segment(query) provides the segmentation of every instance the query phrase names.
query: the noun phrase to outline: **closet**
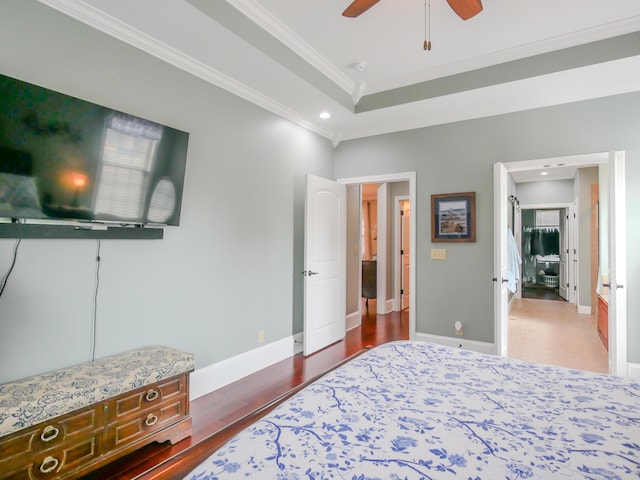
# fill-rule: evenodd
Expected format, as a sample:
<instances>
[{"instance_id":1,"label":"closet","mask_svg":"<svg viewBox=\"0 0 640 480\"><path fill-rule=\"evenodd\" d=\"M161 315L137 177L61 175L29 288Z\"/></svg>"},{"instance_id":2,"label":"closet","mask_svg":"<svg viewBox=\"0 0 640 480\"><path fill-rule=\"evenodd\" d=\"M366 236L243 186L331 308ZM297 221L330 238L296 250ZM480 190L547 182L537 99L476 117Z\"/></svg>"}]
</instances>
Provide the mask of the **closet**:
<instances>
[{"instance_id":1,"label":"closet","mask_svg":"<svg viewBox=\"0 0 640 480\"><path fill-rule=\"evenodd\" d=\"M560 253L561 233L565 223L561 221L563 215L563 209L522 209L522 243L521 247L522 257L522 297L562 300L559 289L561 273L561 257Z\"/></svg>"}]
</instances>

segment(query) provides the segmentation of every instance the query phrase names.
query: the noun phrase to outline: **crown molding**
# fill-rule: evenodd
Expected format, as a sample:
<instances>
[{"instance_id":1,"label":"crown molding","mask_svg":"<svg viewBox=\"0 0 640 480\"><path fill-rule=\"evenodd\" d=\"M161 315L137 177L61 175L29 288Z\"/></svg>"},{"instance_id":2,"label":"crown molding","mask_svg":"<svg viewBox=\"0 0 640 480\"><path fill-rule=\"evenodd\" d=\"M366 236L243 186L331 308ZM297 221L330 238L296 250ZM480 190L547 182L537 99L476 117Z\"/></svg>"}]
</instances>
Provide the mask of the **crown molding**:
<instances>
[{"instance_id":1,"label":"crown molding","mask_svg":"<svg viewBox=\"0 0 640 480\"><path fill-rule=\"evenodd\" d=\"M147 34L80 0L37 0L48 6L95 29L107 34L208 82L290 121L323 137L332 140L335 135L334 130L321 128L307 121L295 111L226 75L164 43Z\"/></svg>"},{"instance_id":2,"label":"crown molding","mask_svg":"<svg viewBox=\"0 0 640 480\"><path fill-rule=\"evenodd\" d=\"M227 0L227 2L255 23L261 28L270 34L323 74L341 88L350 94L354 91L355 83L339 69L276 18L267 10L254 0Z\"/></svg>"}]
</instances>

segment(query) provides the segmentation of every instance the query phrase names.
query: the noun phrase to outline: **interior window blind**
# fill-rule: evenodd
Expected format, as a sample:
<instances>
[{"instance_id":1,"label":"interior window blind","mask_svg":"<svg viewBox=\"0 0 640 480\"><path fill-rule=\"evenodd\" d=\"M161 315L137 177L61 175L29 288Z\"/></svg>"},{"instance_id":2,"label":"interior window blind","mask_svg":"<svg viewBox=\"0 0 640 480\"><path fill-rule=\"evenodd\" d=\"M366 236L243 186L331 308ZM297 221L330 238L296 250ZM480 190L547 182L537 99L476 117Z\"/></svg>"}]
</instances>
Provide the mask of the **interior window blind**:
<instances>
[{"instance_id":1,"label":"interior window blind","mask_svg":"<svg viewBox=\"0 0 640 480\"><path fill-rule=\"evenodd\" d=\"M536 227L558 227L560 223L560 210L536 210Z\"/></svg>"}]
</instances>

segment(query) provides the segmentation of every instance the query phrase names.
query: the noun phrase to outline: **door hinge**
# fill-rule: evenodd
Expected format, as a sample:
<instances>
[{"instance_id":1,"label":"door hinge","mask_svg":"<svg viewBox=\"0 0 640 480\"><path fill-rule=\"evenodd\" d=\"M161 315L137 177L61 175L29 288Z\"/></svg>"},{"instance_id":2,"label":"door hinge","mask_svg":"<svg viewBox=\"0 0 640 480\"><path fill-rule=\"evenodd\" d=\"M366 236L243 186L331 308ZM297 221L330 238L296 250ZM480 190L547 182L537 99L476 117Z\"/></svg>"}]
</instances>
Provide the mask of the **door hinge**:
<instances>
[{"instance_id":1,"label":"door hinge","mask_svg":"<svg viewBox=\"0 0 640 480\"><path fill-rule=\"evenodd\" d=\"M404 291L402 288L400 291L401 295L405 294L404 293Z\"/></svg>"},{"instance_id":2,"label":"door hinge","mask_svg":"<svg viewBox=\"0 0 640 480\"><path fill-rule=\"evenodd\" d=\"M402 255L404 255L404 251L402 248L400 251L401 256Z\"/></svg>"},{"instance_id":3,"label":"door hinge","mask_svg":"<svg viewBox=\"0 0 640 480\"><path fill-rule=\"evenodd\" d=\"M402 209L400 212L401 217L402 216L404 215L404 211Z\"/></svg>"}]
</instances>

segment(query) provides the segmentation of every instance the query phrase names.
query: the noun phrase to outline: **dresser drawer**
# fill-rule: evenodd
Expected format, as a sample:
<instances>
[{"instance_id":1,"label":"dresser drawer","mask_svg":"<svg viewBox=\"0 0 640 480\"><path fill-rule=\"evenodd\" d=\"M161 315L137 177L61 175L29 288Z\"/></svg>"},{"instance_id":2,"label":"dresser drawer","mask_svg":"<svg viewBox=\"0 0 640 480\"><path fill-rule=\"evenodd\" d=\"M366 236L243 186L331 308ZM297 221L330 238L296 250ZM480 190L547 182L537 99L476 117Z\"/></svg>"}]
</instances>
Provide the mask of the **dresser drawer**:
<instances>
[{"instance_id":1,"label":"dresser drawer","mask_svg":"<svg viewBox=\"0 0 640 480\"><path fill-rule=\"evenodd\" d=\"M182 418L186 418L188 409L187 405L188 399L183 396L151 410L142 412L138 415L124 420L120 420L108 426L106 432L107 449L116 449L121 446L131 443L175 423Z\"/></svg>"},{"instance_id":2,"label":"dresser drawer","mask_svg":"<svg viewBox=\"0 0 640 480\"><path fill-rule=\"evenodd\" d=\"M132 415L137 416L142 412L152 408L156 408L165 401L176 398L182 395L186 395L187 390L187 386L184 380L184 376L178 376L161 382L155 383L115 398L111 401L112 407L109 414L109 422L126 418Z\"/></svg>"},{"instance_id":3,"label":"dresser drawer","mask_svg":"<svg viewBox=\"0 0 640 480\"><path fill-rule=\"evenodd\" d=\"M81 439L90 437L98 431L102 432L102 409L94 407L83 409L42 423L30 428L20 431L1 439L0 472L6 469L7 464L26 459L31 460L33 456Z\"/></svg>"},{"instance_id":4,"label":"dresser drawer","mask_svg":"<svg viewBox=\"0 0 640 480\"><path fill-rule=\"evenodd\" d=\"M6 465L0 474L0 478L8 480L30 480L39 479L43 480L63 478L81 466L99 457L102 453L102 432L99 432L91 437L58 447L42 453L30 456L28 461L22 461L15 465L11 464Z\"/></svg>"}]
</instances>

